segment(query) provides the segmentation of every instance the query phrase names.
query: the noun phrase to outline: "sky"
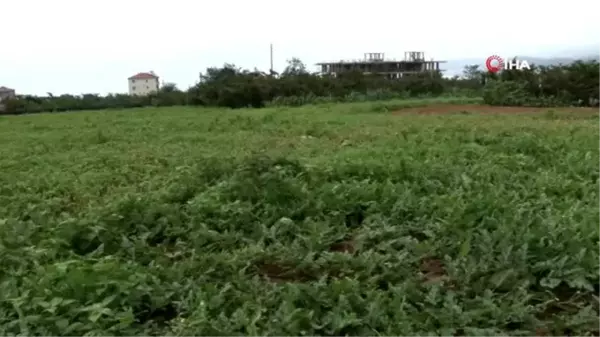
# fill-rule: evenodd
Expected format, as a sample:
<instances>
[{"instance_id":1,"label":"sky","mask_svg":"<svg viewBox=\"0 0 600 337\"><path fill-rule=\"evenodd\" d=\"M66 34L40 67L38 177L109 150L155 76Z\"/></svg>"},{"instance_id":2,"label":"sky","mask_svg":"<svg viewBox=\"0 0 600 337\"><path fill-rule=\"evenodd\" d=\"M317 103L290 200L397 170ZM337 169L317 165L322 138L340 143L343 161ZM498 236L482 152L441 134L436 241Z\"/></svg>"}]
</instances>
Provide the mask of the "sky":
<instances>
[{"instance_id":1,"label":"sky","mask_svg":"<svg viewBox=\"0 0 600 337\"><path fill-rule=\"evenodd\" d=\"M571 0L566 3L531 0L511 0L497 1L453 0L406 1L392 0L349 1L331 0L306 0L295 2L283 0L143 0L3 0L0 4L0 84L15 89L18 94L37 94L126 93L127 78L139 72L155 71L162 81L176 83L182 90L196 83L199 73L210 67L231 63L245 68L267 70L269 66L269 44L273 42L275 71L283 71L287 59L298 57L312 70L318 70L314 64L320 61L361 58L365 52L384 52L387 58L404 58L404 51L424 51L427 58L450 60L470 58L483 60L493 54L504 56L525 55L537 57L566 56L583 47L600 48L597 14L599 5L595 0Z\"/></svg>"}]
</instances>

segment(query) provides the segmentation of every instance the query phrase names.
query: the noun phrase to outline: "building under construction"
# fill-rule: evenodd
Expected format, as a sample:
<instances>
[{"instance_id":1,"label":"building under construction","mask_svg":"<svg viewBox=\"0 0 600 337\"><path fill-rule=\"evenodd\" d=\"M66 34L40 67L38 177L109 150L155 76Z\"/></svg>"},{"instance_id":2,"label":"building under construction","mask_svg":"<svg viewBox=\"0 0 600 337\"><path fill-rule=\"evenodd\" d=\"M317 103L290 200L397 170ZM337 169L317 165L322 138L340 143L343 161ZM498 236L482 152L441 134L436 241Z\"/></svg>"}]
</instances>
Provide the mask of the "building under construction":
<instances>
[{"instance_id":1,"label":"building under construction","mask_svg":"<svg viewBox=\"0 0 600 337\"><path fill-rule=\"evenodd\" d=\"M357 60L342 60L335 62L322 62L317 64L321 69L321 74L335 76L341 73L355 71L359 71L365 74L380 74L392 79L401 78L408 75L422 73L441 71L440 67L440 63L445 63L446 61L425 60L424 52L405 52L405 60L385 59L385 53L365 53L363 59Z\"/></svg>"}]
</instances>

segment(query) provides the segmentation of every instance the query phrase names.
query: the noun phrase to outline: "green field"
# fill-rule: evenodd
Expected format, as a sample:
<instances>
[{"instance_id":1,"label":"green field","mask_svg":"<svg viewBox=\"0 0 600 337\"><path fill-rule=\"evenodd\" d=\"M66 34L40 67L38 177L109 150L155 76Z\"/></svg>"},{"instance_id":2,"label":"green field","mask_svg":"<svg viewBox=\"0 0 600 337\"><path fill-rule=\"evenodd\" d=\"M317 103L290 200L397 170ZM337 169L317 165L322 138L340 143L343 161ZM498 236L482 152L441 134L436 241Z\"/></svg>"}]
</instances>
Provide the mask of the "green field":
<instances>
[{"instance_id":1,"label":"green field","mask_svg":"<svg viewBox=\"0 0 600 337\"><path fill-rule=\"evenodd\" d=\"M0 335L414 335L418 334L467 335L598 335L599 135L597 115L550 112L533 114L478 114L476 106L461 113L441 115L394 114L390 110L418 103L388 102L245 110L174 108L31 115L0 117Z\"/></svg>"}]
</instances>

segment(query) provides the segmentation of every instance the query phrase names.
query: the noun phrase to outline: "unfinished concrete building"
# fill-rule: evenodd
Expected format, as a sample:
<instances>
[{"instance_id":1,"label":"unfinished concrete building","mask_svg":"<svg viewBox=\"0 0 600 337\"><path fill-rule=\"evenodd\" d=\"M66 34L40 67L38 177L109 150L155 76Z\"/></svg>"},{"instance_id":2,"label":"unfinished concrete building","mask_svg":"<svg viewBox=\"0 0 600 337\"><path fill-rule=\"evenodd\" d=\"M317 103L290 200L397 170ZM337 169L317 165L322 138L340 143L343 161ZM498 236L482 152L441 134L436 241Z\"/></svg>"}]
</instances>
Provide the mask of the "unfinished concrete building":
<instances>
[{"instance_id":1,"label":"unfinished concrete building","mask_svg":"<svg viewBox=\"0 0 600 337\"><path fill-rule=\"evenodd\" d=\"M335 62L322 62L317 64L321 69L322 75L328 75L335 76L341 73L353 71L359 71L365 74L380 74L392 79L401 78L408 75L422 73L441 71L440 67L440 63L445 63L446 61L425 60L425 53L411 51L405 53L405 60L385 59L385 53L365 53L363 59L355 60L342 60Z\"/></svg>"}]
</instances>

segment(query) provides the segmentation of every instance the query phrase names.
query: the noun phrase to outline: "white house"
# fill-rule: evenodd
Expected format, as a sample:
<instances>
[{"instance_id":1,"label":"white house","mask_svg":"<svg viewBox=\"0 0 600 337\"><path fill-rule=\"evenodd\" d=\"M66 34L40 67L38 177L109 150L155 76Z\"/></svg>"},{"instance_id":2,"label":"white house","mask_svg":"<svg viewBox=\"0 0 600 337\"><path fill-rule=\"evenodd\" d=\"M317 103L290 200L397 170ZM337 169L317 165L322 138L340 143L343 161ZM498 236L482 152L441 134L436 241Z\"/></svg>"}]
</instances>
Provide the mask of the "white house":
<instances>
[{"instance_id":1,"label":"white house","mask_svg":"<svg viewBox=\"0 0 600 337\"><path fill-rule=\"evenodd\" d=\"M150 71L151 72L142 72L128 78L128 86L130 95L146 95L157 92L159 89L159 78L154 72Z\"/></svg>"}]
</instances>

